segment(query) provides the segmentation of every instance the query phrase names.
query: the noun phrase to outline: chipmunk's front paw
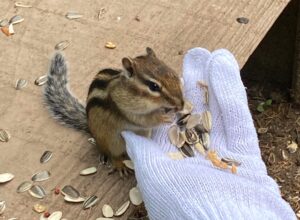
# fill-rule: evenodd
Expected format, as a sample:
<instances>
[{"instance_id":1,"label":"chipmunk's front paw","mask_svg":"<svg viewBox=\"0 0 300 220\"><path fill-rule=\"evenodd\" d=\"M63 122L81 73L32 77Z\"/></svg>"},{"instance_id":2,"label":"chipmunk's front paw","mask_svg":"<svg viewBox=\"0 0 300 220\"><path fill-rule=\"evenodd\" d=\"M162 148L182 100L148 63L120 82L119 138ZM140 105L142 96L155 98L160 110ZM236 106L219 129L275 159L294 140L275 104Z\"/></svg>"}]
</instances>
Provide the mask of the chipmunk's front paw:
<instances>
[{"instance_id":1,"label":"chipmunk's front paw","mask_svg":"<svg viewBox=\"0 0 300 220\"><path fill-rule=\"evenodd\" d=\"M124 163L123 164L123 159L119 160L120 159L112 159L112 168L109 172L109 174L111 174L115 172L116 171L118 172L121 178L127 177L128 176L133 173L133 171L126 167Z\"/></svg>"},{"instance_id":2,"label":"chipmunk's front paw","mask_svg":"<svg viewBox=\"0 0 300 220\"><path fill-rule=\"evenodd\" d=\"M163 113L162 115L161 113L160 119L161 117L161 122L164 123L170 123L174 122L175 118L175 113Z\"/></svg>"}]
</instances>

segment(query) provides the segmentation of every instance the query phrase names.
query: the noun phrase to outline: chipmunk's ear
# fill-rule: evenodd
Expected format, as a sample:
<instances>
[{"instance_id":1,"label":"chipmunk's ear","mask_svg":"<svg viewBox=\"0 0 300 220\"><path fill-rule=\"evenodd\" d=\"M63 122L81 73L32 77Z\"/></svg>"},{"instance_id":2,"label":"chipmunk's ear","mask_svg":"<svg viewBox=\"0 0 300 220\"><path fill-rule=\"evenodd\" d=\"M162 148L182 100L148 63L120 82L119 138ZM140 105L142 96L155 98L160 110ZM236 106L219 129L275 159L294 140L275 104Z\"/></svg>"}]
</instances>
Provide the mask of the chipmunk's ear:
<instances>
[{"instance_id":1,"label":"chipmunk's ear","mask_svg":"<svg viewBox=\"0 0 300 220\"><path fill-rule=\"evenodd\" d=\"M147 46L146 51L148 56L156 57L156 55L152 48L148 47Z\"/></svg>"},{"instance_id":2,"label":"chipmunk's ear","mask_svg":"<svg viewBox=\"0 0 300 220\"><path fill-rule=\"evenodd\" d=\"M122 59L122 63L124 68L128 71L130 75L129 76L130 78L133 74L133 64L134 66L132 59L128 58L127 59L126 57Z\"/></svg>"}]
</instances>

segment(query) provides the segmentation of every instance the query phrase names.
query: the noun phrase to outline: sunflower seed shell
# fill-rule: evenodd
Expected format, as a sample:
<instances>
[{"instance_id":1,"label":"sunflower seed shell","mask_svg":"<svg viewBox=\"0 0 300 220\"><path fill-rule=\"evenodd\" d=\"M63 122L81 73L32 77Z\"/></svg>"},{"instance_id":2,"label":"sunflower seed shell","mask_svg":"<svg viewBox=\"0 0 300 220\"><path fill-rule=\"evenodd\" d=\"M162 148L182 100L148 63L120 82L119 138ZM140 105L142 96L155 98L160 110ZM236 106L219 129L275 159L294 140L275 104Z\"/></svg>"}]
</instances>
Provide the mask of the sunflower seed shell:
<instances>
[{"instance_id":1,"label":"sunflower seed shell","mask_svg":"<svg viewBox=\"0 0 300 220\"><path fill-rule=\"evenodd\" d=\"M34 84L35 82L35 85L40 86L44 85L47 81L48 80L48 76L46 75L44 75L39 77L35 80Z\"/></svg>"},{"instance_id":2,"label":"sunflower seed shell","mask_svg":"<svg viewBox=\"0 0 300 220\"><path fill-rule=\"evenodd\" d=\"M8 19L4 19L0 21L0 27L4 27L9 25L9 23Z\"/></svg>"},{"instance_id":3,"label":"sunflower seed shell","mask_svg":"<svg viewBox=\"0 0 300 220\"><path fill-rule=\"evenodd\" d=\"M287 147L287 148L290 154L291 153L292 154L296 152L298 148L297 142L296 144L293 140Z\"/></svg>"},{"instance_id":4,"label":"sunflower seed shell","mask_svg":"<svg viewBox=\"0 0 300 220\"><path fill-rule=\"evenodd\" d=\"M24 18L23 17L19 15L17 15L13 16L9 21L9 24L16 24L20 23L24 21Z\"/></svg>"},{"instance_id":5,"label":"sunflower seed shell","mask_svg":"<svg viewBox=\"0 0 300 220\"><path fill-rule=\"evenodd\" d=\"M130 202L131 201L126 201L125 203L120 206L120 208L118 208L114 215L115 216L120 216L124 214L127 210L129 208Z\"/></svg>"},{"instance_id":6,"label":"sunflower seed shell","mask_svg":"<svg viewBox=\"0 0 300 220\"><path fill-rule=\"evenodd\" d=\"M11 181L14 177L14 175L10 173L4 173L0 174L0 183L5 183Z\"/></svg>"},{"instance_id":7,"label":"sunflower seed shell","mask_svg":"<svg viewBox=\"0 0 300 220\"><path fill-rule=\"evenodd\" d=\"M65 195L64 198L65 201L75 203L80 203L85 201L85 198L81 197L75 198L73 198L67 195Z\"/></svg>"},{"instance_id":8,"label":"sunflower seed shell","mask_svg":"<svg viewBox=\"0 0 300 220\"><path fill-rule=\"evenodd\" d=\"M83 209L87 209L95 205L99 200L100 199L96 196L94 195L89 197L84 201L83 205Z\"/></svg>"},{"instance_id":9,"label":"sunflower seed shell","mask_svg":"<svg viewBox=\"0 0 300 220\"><path fill-rule=\"evenodd\" d=\"M134 170L134 165L132 160L124 160L123 162L127 168L132 169L130 170Z\"/></svg>"},{"instance_id":10,"label":"sunflower seed shell","mask_svg":"<svg viewBox=\"0 0 300 220\"><path fill-rule=\"evenodd\" d=\"M27 8L31 8L32 6L33 5L28 5L21 2L16 2L15 5L16 7Z\"/></svg>"},{"instance_id":11,"label":"sunflower seed shell","mask_svg":"<svg viewBox=\"0 0 300 220\"><path fill-rule=\"evenodd\" d=\"M33 185L32 182L26 181L23 182L18 186L17 191L19 193L25 192L25 191L29 190L32 186Z\"/></svg>"},{"instance_id":12,"label":"sunflower seed shell","mask_svg":"<svg viewBox=\"0 0 300 220\"><path fill-rule=\"evenodd\" d=\"M110 205L106 204L104 204L102 208L102 213L104 217L109 217L107 218L112 217L113 217L114 213L112 207Z\"/></svg>"},{"instance_id":13,"label":"sunflower seed shell","mask_svg":"<svg viewBox=\"0 0 300 220\"><path fill-rule=\"evenodd\" d=\"M80 197L80 193L72 186L71 185L67 185L63 187L61 191L61 192L64 196L68 196L75 199L79 197Z\"/></svg>"},{"instance_id":14,"label":"sunflower seed shell","mask_svg":"<svg viewBox=\"0 0 300 220\"><path fill-rule=\"evenodd\" d=\"M43 187L38 185L33 185L29 191L28 191L30 195L31 195L36 198L41 199L45 197L46 195L46 193Z\"/></svg>"},{"instance_id":15,"label":"sunflower seed shell","mask_svg":"<svg viewBox=\"0 0 300 220\"><path fill-rule=\"evenodd\" d=\"M95 219L97 220L115 220L112 218L100 217L100 218Z\"/></svg>"},{"instance_id":16,"label":"sunflower seed shell","mask_svg":"<svg viewBox=\"0 0 300 220\"><path fill-rule=\"evenodd\" d=\"M0 129L0 141L4 142L8 142L9 141L11 136L9 132L3 129Z\"/></svg>"},{"instance_id":17,"label":"sunflower seed shell","mask_svg":"<svg viewBox=\"0 0 300 220\"><path fill-rule=\"evenodd\" d=\"M187 129L191 129L195 127L196 125L201 124L202 124L202 118L200 114L194 114L190 116L187 122L186 127Z\"/></svg>"},{"instance_id":18,"label":"sunflower seed shell","mask_svg":"<svg viewBox=\"0 0 300 220\"><path fill-rule=\"evenodd\" d=\"M66 18L71 19L69 20L76 19L83 17L83 15L78 13L79 12L69 12L66 14Z\"/></svg>"},{"instance_id":19,"label":"sunflower seed shell","mask_svg":"<svg viewBox=\"0 0 300 220\"><path fill-rule=\"evenodd\" d=\"M71 43L67 40L63 41L62 41L57 44L56 43L55 50L63 50L67 48L70 44Z\"/></svg>"},{"instance_id":20,"label":"sunflower seed shell","mask_svg":"<svg viewBox=\"0 0 300 220\"><path fill-rule=\"evenodd\" d=\"M211 113L209 111L205 111L202 115L203 125L204 129L208 132L210 132L212 125L212 120Z\"/></svg>"},{"instance_id":21,"label":"sunflower seed shell","mask_svg":"<svg viewBox=\"0 0 300 220\"><path fill-rule=\"evenodd\" d=\"M4 212L6 208L6 204L5 201L0 201L0 214L1 216Z\"/></svg>"},{"instance_id":22,"label":"sunflower seed shell","mask_svg":"<svg viewBox=\"0 0 300 220\"><path fill-rule=\"evenodd\" d=\"M137 206L141 204L143 201L140 191L137 187L133 187L130 191L129 193L129 197L132 204Z\"/></svg>"},{"instance_id":23,"label":"sunflower seed shell","mask_svg":"<svg viewBox=\"0 0 300 220\"><path fill-rule=\"evenodd\" d=\"M44 163L48 162L51 158L53 153L50 151L45 151L42 155L40 159L40 163Z\"/></svg>"},{"instance_id":24,"label":"sunflower seed shell","mask_svg":"<svg viewBox=\"0 0 300 220\"><path fill-rule=\"evenodd\" d=\"M95 145L96 145L96 142L94 138L89 138L88 141L90 144Z\"/></svg>"},{"instance_id":25,"label":"sunflower seed shell","mask_svg":"<svg viewBox=\"0 0 300 220\"><path fill-rule=\"evenodd\" d=\"M9 34L9 35L13 35L15 32L14 31L13 24L9 24L8 30Z\"/></svg>"},{"instance_id":26,"label":"sunflower seed shell","mask_svg":"<svg viewBox=\"0 0 300 220\"><path fill-rule=\"evenodd\" d=\"M49 171L42 171L40 172L39 172L33 175L31 179L33 180L31 181L37 182L44 181L50 178L51 174Z\"/></svg>"},{"instance_id":27,"label":"sunflower seed shell","mask_svg":"<svg viewBox=\"0 0 300 220\"><path fill-rule=\"evenodd\" d=\"M231 166L234 164L236 166L240 166L241 164L241 162L235 160L227 157L223 157L225 158L221 158L221 162L222 161L226 163Z\"/></svg>"},{"instance_id":28,"label":"sunflower seed shell","mask_svg":"<svg viewBox=\"0 0 300 220\"><path fill-rule=\"evenodd\" d=\"M87 168L81 171L80 174L81 175L85 176L88 175L95 174L97 172L97 168L95 167L90 167L88 168Z\"/></svg>"},{"instance_id":29,"label":"sunflower seed shell","mask_svg":"<svg viewBox=\"0 0 300 220\"><path fill-rule=\"evenodd\" d=\"M61 220L62 216L62 212L60 211L55 211L57 212L53 212L47 219L48 220Z\"/></svg>"},{"instance_id":30,"label":"sunflower seed shell","mask_svg":"<svg viewBox=\"0 0 300 220\"><path fill-rule=\"evenodd\" d=\"M18 79L16 83L16 87L15 85L16 90L19 90L25 87L26 87L27 83L28 82L24 79Z\"/></svg>"}]
</instances>

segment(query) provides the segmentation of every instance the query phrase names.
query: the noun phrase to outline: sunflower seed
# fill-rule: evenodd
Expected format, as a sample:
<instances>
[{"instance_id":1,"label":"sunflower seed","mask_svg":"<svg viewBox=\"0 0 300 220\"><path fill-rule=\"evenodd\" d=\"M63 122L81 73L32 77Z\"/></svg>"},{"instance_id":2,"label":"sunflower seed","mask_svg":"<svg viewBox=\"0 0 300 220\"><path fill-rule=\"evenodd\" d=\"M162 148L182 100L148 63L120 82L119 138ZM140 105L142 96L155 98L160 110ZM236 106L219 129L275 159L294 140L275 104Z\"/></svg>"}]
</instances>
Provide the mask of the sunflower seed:
<instances>
[{"instance_id":1,"label":"sunflower seed","mask_svg":"<svg viewBox=\"0 0 300 220\"><path fill-rule=\"evenodd\" d=\"M33 197L41 199L45 197L46 195L46 193L43 187L38 185L33 185L29 191L28 191L30 195L34 196Z\"/></svg>"},{"instance_id":2,"label":"sunflower seed","mask_svg":"<svg viewBox=\"0 0 300 220\"><path fill-rule=\"evenodd\" d=\"M134 170L134 165L132 160L124 160L123 162L127 168L132 169L130 170Z\"/></svg>"},{"instance_id":3,"label":"sunflower seed","mask_svg":"<svg viewBox=\"0 0 300 220\"><path fill-rule=\"evenodd\" d=\"M27 81L24 79L18 79L16 83L16 87L15 85L16 90L19 90L23 88L27 85Z\"/></svg>"},{"instance_id":4,"label":"sunflower seed","mask_svg":"<svg viewBox=\"0 0 300 220\"><path fill-rule=\"evenodd\" d=\"M43 171L39 172L33 175L31 179L33 180L31 181L38 182L43 181L49 179L51 175L52 174L48 171Z\"/></svg>"},{"instance_id":5,"label":"sunflower seed","mask_svg":"<svg viewBox=\"0 0 300 220\"><path fill-rule=\"evenodd\" d=\"M24 18L23 17L19 15L17 15L13 16L9 21L9 24L16 24L20 23L24 21Z\"/></svg>"},{"instance_id":6,"label":"sunflower seed","mask_svg":"<svg viewBox=\"0 0 300 220\"><path fill-rule=\"evenodd\" d=\"M298 148L297 142L296 144L293 140L287 147L287 148L289 152L290 154L291 152L291 154L296 152Z\"/></svg>"},{"instance_id":7,"label":"sunflower seed","mask_svg":"<svg viewBox=\"0 0 300 220\"><path fill-rule=\"evenodd\" d=\"M269 128L258 128L257 132L258 134L262 134L267 133L268 129Z\"/></svg>"},{"instance_id":8,"label":"sunflower seed","mask_svg":"<svg viewBox=\"0 0 300 220\"><path fill-rule=\"evenodd\" d=\"M45 151L42 155L40 159L40 163L44 163L48 162L51 158L52 156L52 152L50 151Z\"/></svg>"},{"instance_id":9,"label":"sunflower seed","mask_svg":"<svg viewBox=\"0 0 300 220\"><path fill-rule=\"evenodd\" d=\"M190 116L187 122L186 127L188 129L194 128L196 125L201 124L202 124L201 118L202 120L202 118L200 114L194 114Z\"/></svg>"},{"instance_id":10,"label":"sunflower seed","mask_svg":"<svg viewBox=\"0 0 300 220\"><path fill-rule=\"evenodd\" d=\"M126 201L125 203L120 206L120 208L118 208L114 215L115 216L120 216L124 214L127 210L130 204L130 201Z\"/></svg>"},{"instance_id":11,"label":"sunflower seed","mask_svg":"<svg viewBox=\"0 0 300 220\"><path fill-rule=\"evenodd\" d=\"M183 110L179 112L181 113L179 114L187 115L185 114L190 114L192 112L193 108L193 104L190 102L186 100L185 99Z\"/></svg>"},{"instance_id":12,"label":"sunflower seed","mask_svg":"<svg viewBox=\"0 0 300 220\"><path fill-rule=\"evenodd\" d=\"M185 132L185 138L186 136L185 140L187 143L191 145L197 143L199 141L199 137L196 131L194 130L196 129L186 129Z\"/></svg>"},{"instance_id":13,"label":"sunflower seed","mask_svg":"<svg viewBox=\"0 0 300 220\"><path fill-rule=\"evenodd\" d=\"M39 77L35 80L34 84L35 82L35 85L40 86L44 85L47 81L48 80L48 76L46 75L44 75Z\"/></svg>"},{"instance_id":14,"label":"sunflower seed","mask_svg":"<svg viewBox=\"0 0 300 220\"><path fill-rule=\"evenodd\" d=\"M11 181L14 177L14 175L10 173L4 173L0 174L0 183L5 183Z\"/></svg>"},{"instance_id":15,"label":"sunflower seed","mask_svg":"<svg viewBox=\"0 0 300 220\"><path fill-rule=\"evenodd\" d=\"M85 198L82 197L74 198L67 195L65 195L64 198L65 201L75 203L80 203L85 201Z\"/></svg>"},{"instance_id":16,"label":"sunflower seed","mask_svg":"<svg viewBox=\"0 0 300 220\"><path fill-rule=\"evenodd\" d=\"M281 152L283 160L288 160L288 156L286 151L284 150L281 151Z\"/></svg>"},{"instance_id":17,"label":"sunflower seed","mask_svg":"<svg viewBox=\"0 0 300 220\"><path fill-rule=\"evenodd\" d=\"M114 213L112 207L110 205L106 204L104 204L102 208L102 213L104 217L113 217Z\"/></svg>"},{"instance_id":18,"label":"sunflower seed","mask_svg":"<svg viewBox=\"0 0 300 220\"><path fill-rule=\"evenodd\" d=\"M0 21L0 27L4 27L9 25L9 23L8 19L4 19Z\"/></svg>"},{"instance_id":19,"label":"sunflower seed","mask_svg":"<svg viewBox=\"0 0 300 220\"><path fill-rule=\"evenodd\" d=\"M94 195L89 197L84 201L83 205L83 209L87 209L95 205L99 200L100 199L96 196Z\"/></svg>"},{"instance_id":20,"label":"sunflower seed","mask_svg":"<svg viewBox=\"0 0 300 220\"><path fill-rule=\"evenodd\" d=\"M191 115L192 114L187 114L182 116L178 119L178 120L176 124L181 128L185 126L188 120Z\"/></svg>"},{"instance_id":21,"label":"sunflower seed","mask_svg":"<svg viewBox=\"0 0 300 220\"><path fill-rule=\"evenodd\" d=\"M62 212L60 211L55 211L57 212L53 212L47 219L48 220L61 220L62 216Z\"/></svg>"},{"instance_id":22,"label":"sunflower seed","mask_svg":"<svg viewBox=\"0 0 300 220\"><path fill-rule=\"evenodd\" d=\"M3 142L8 142L10 140L11 136L9 132L3 129L0 129L0 141Z\"/></svg>"},{"instance_id":23,"label":"sunflower seed","mask_svg":"<svg viewBox=\"0 0 300 220\"><path fill-rule=\"evenodd\" d=\"M33 206L33 210L38 213L42 213L42 212L46 211L46 207L40 204L36 204Z\"/></svg>"},{"instance_id":24,"label":"sunflower seed","mask_svg":"<svg viewBox=\"0 0 300 220\"><path fill-rule=\"evenodd\" d=\"M80 193L72 186L71 185L67 185L63 187L61 191L61 192L64 196L68 196L76 199L76 198L80 197Z\"/></svg>"},{"instance_id":25,"label":"sunflower seed","mask_svg":"<svg viewBox=\"0 0 300 220\"><path fill-rule=\"evenodd\" d=\"M62 41L57 44L56 43L55 50L63 50L67 48L69 46L70 42L67 40L63 41Z\"/></svg>"},{"instance_id":26,"label":"sunflower seed","mask_svg":"<svg viewBox=\"0 0 300 220\"><path fill-rule=\"evenodd\" d=\"M23 182L18 186L17 191L19 193L25 192L25 191L29 190L32 186L33 185L32 182L26 181Z\"/></svg>"},{"instance_id":27,"label":"sunflower seed","mask_svg":"<svg viewBox=\"0 0 300 220\"><path fill-rule=\"evenodd\" d=\"M139 189L137 187L133 187L130 191L129 193L129 197L132 204L137 206L141 204L142 204L143 201L142 196Z\"/></svg>"},{"instance_id":28,"label":"sunflower seed","mask_svg":"<svg viewBox=\"0 0 300 220\"><path fill-rule=\"evenodd\" d=\"M194 153L193 149L188 144L184 144L181 148L179 148L180 151L184 156L189 157L193 157L195 156Z\"/></svg>"},{"instance_id":29,"label":"sunflower seed","mask_svg":"<svg viewBox=\"0 0 300 220\"><path fill-rule=\"evenodd\" d=\"M210 142L210 138L209 134L205 132L206 133L202 133L201 136L202 144L205 150L208 150L209 148Z\"/></svg>"},{"instance_id":30,"label":"sunflower seed","mask_svg":"<svg viewBox=\"0 0 300 220\"><path fill-rule=\"evenodd\" d=\"M111 42L107 42L105 45L105 47L109 49L113 49L117 47L116 46L115 44Z\"/></svg>"},{"instance_id":31,"label":"sunflower seed","mask_svg":"<svg viewBox=\"0 0 300 220\"><path fill-rule=\"evenodd\" d=\"M175 125L174 125L170 127L168 131L168 135L169 139L173 145L177 145L179 136L179 130L177 126Z\"/></svg>"},{"instance_id":32,"label":"sunflower seed","mask_svg":"<svg viewBox=\"0 0 300 220\"><path fill-rule=\"evenodd\" d=\"M28 5L21 2L16 2L15 5L15 7L27 8L31 8L32 6L33 5Z\"/></svg>"},{"instance_id":33,"label":"sunflower seed","mask_svg":"<svg viewBox=\"0 0 300 220\"><path fill-rule=\"evenodd\" d=\"M249 21L249 19L245 17L240 17L236 19L238 23L245 24L247 24Z\"/></svg>"},{"instance_id":34,"label":"sunflower seed","mask_svg":"<svg viewBox=\"0 0 300 220\"><path fill-rule=\"evenodd\" d=\"M276 158L274 153L272 152L271 152L267 160L267 162L271 165L275 163L276 162Z\"/></svg>"},{"instance_id":35,"label":"sunflower seed","mask_svg":"<svg viewBox=\"0 0 300 220\"><path fill-rule=\"evenodd\" d=\"M87 168L81 171L80 174L81 175L86 176L84 175L89 175L93 174L97 172L97 168L95 167L91 167Z\"/></svg>"},{"instance_id":36,"label":"sunflower seed","mask_svg":"<svg viewBox=\"0 0 300 220\"><path fill-rule=\"evenodd\" d=\"M71 19L77 19L83 17L83 15L78 13L79 12L69 12L66 14L66 18Z\"/></svg>"},{"instance_id":37,"label":"sunflower seed","mask_svg":"<svg viewBox=\"0 0 300 220\"><path fill-rule=\"evenodd\" d=\"M225 158L221 158L221 161L226 163L231 166L234 164L236 166L240 166L241 164L241 162L235 160L227 157L223 157Z\"/></svg>"},{"instance_id":38,"label":"sunflower seed","mask_svg":"<svg viewBox=\"0 0 300 220\"><path fill-rule=\"evenodd\" d=\"M5 201L0 201L0 215L4 213L6 206L6 205Z\"/></svg>"},{"instance_id":39,"label":"sunflower seed","mask_svg":"<svg viewBox=\"0 0 300 220\"><path fill-rule=\"evenodd\" d=\"M88 142L94 145L96 145L96 142L94 138L90 138L89 137Z\"/></svg>"},{"instance_id":40,"label":"sunflower seed","mask_svg":"<svg viewBox=\"0 0 300 220\"><path fill-rule=\"evenodd\" d=\"M203 126L204 128L207 132L210 132L212 126L212 122L211 113L209 111L205 111L202 115Z\"/></svg>"},{"instance_id":41,"label":"sunflower seed","mask_svg":"<svg viewBox=\"0 0 300 220\"><path fill-rule=\"evenodd\" d=\"M199 142L197 143L193 146L197 149L195 150L199 150L197 151L203 155L205 155L205 150L202 143Z\"/></svg>"},{"instance_id":42,"label":"sunflower seed","mask_svg":"<svg viewBox=\"0 0 300 220\"><path fill-rule=\"evenodd\" d=\"M179 160L184 158L184 157L181 152L168 152L167 154L171 159L175 160Z\"/></svg>"}]
</instances>

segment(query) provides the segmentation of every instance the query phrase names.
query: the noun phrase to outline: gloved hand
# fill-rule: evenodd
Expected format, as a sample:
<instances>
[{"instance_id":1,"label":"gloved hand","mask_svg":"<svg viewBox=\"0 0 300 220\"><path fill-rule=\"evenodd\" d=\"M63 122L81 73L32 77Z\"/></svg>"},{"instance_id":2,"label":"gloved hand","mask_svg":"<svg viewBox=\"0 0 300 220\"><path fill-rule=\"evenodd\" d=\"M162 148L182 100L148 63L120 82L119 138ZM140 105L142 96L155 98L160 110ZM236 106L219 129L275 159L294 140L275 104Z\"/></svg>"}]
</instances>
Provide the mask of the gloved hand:
<instances>
[{"instance_id":1,"label":"gloved hand","mask_svg":"<svg viewBox=\"0 0 300 220\"><path fill-rule=\"evenodd\" d=\"M296 219L295 214L289 205L281 198L278 186L273 179L268 176L265 165L261 158L256 132L248 107L245 89L241 80L238 65L232 54L226 50L218 50L211 53L203 48L196 48L191 50L185 55L183 69L185 97L194 104L193 113L199 113L208 110L212 112L212 129L210 135L211 140L210 149L216 150L219 156L232 158L242 163L236 174L213 167L210 161L198 153L195 157L178 160L171 160L166 153L172 151L177 152L176 147L171 145L167 134L169 126L163 126L154 131L153 140L151 140L134 134L130 132L123 132L127 147L127 151L134 164L136 176L150 219L166 220L177 219ZM204 92L196 85L199 80L207 82L209 90L209 105L204 105Z\"/></svg>"}]
</instances>

